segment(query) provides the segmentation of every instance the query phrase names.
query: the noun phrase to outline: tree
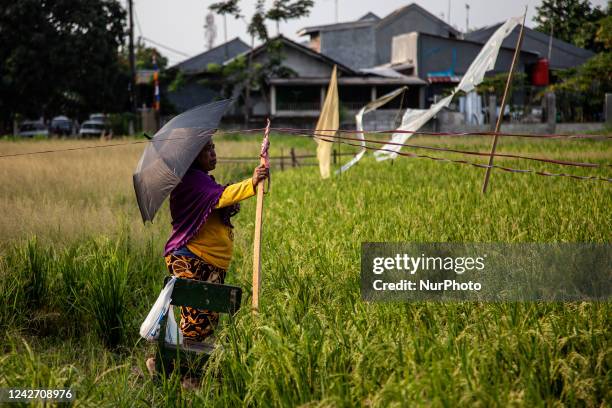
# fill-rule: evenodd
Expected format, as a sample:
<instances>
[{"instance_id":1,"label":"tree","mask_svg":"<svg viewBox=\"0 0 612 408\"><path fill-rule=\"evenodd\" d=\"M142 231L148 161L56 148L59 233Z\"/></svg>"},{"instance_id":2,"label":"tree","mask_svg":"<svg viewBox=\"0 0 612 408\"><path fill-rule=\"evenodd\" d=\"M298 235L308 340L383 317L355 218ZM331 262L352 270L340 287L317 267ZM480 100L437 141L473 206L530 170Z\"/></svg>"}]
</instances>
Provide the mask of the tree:
<instances>
[{"instance_id":1,"label":"tree","mask_svg":"<svg viewBox=\"0 0 612 408\"><path fill-rule=\"evenodd\" d=\"M252 53L249 54L248 62L235 60L229 64L231 69L217 71L224 75L225 81L231 81L231 90L237 86L241 89L240 93L244 96L244 110L245 124L249 120L251 105L251 89L262 90L266 78L272 75L291 75L290 70L282 68L282 43L275 41L270 41L266 24L266 20L275 21L278 27L279 22L302 17L309 15L310 9L315 3L311 0L275 0L271 9L266 12L264 0L257 0L254 13L247 24L247 31L251 37L251 48L253 48L255 39L267 43L267 50L270 57L266 63L262 65L254 66L252 62ZM238 4L238 0L229 0L213 4L209 8L219 14L229 14L238 18L242 17ZM265 93L261 95L266 98Z\"/></svg>"},{"instance_id":2,"label":"tree","mask_svg":"<svg viewBox=\"0 0 612 408\"><path fill-rule=\"evenodd\" d=\"M135 62L137 70L150 70L154 68L153 59L153 55L155 55L157 64L160 71L166 68L168 63L168 59L162 55L160 51L156 48L147 46L144 42L138 41L135 46ZM126 48L122 54L122 61L128 59L128 52Z\"/></svg>"},{"instance_id":3,"label":"tree","mask_svg":"<svg viewBox=\"0 0 612 408\"><path fill-rule=\"evenodd\" d=\"M280 21L286 21L307 16L310 14L310 10L315 3L311 0L294 1L290 0L275 0L271 9L267 13L266 17L271 20L276 22L277 34L279 34L279 25Z\"/></svg>"},{"instance_id":4,"label":"tree","mask_svg":"<svg viewBox=\"0 0 612 408\"><path fill-rule=\"evenodd\" d=\"M161 92L161 111L162 115L171 114L175 113L176 109L168 99L163 91L165 85L175 90L179 87L181 78L176 78L180 71L176 70L167 70L168 60L157 48L148 46L140 38L135 45L135 62L136 70L154 70L153 56L154 54L159 72L159 80ZM148 106L152 106L154 102L154 84L152 78L148 84L137 84L136 89L137 99L140 104L144 104ZM127 48L122 50L121 55L121 64L122 68L125 72L129 72L129 57Z\"/></svg>"},{"instance_id":5,"label":"tree","mask_svg":"<svg viewBox=\"0 0 612 408\"><path fill-rule=\"evenodd\" d=\"M209 10L214 13L221 15L223 17L224 29L224 33L225 55L227 59L229 57L227 49L227 15L232 16L236 19L241 18L240 10L238 6L238 0L228 0L224 1L218 2L209 6Z\"/></svg>"},{"instance_id":6,"label":"tree","mask_svg":"<svg viewBox=\"0 0 612 408\"><path fill-rule=\"evenodd\" d=\"M558 102L561 107L561 115L572 119L588 117L592 117L597 120L602 118L596 116L601 114L604 103L605 94L612 91L612 15L599 21L594 41L604 50L597 54L579 67L557 72L558 82L548 87L547 91L555 92Z\"/></svg>"},{"instance_id":7,"label":"tree","mask_svg":"<svg viewBox=\"0 0 612 408\"><path fill-rule=\"evenodd\" d=\"M601 51L601 47L595 42L595 38L598 25L598 21L610 13L610 5L605 13L600 7L592 7L589 0L543 0L541 6L536 7L537 13L533 20L537 25L535 29L549 35L552 33L553 37L557 38L580 47L592 50L596 52Z\"/></svg>"},{"instance_id":8,"label":"tree","mask_svg":"<svg viewBox=\"0 0 612 408\"><path fill-rule=\"evenodd\" d=\"M0 0L0 111L5 123L16 114L32 117L47 117L60 113L82 117L92 111L111 111L122 110L127 99L127 73L122 72L118 50L123 45L125 36L125 12L118 0L22 0L18 1Z\"/></svg>"}]
</instances>

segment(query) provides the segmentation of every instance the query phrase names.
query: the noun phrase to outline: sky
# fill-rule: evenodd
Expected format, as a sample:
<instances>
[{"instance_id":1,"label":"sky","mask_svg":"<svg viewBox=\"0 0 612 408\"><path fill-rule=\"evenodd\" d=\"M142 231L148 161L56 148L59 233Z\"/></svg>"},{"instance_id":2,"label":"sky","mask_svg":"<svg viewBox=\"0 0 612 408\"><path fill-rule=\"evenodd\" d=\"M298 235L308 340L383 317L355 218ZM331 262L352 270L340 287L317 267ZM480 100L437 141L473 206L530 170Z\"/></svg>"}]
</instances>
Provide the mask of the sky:
<instances>
[{"instance_id":1,"label":"sky","mask_svg":"<svg viewBox=\"0 0 612 408\"><path fill-rule=\"evenodd\" d=\"M494 24L510 17L522 15L526 5L528 10L526 24L529 28L534 26L532 19L541 0L377 0L316 0L309 17L280 24L280 33L296 41L304 41L308 37L298 37L296 32L303 27L335 23L336 19L336 3L339 22L353 21L371 11L382 17L401 7L415 2L433 14L448 21L450 3L450 24L464 32L466 27L466 3L470 6L468 26L472 29ZM135 37L142 36L148 45L156 46L172 65L206 50L204 23L209 5L219 0L133 0L135 11ZM227 18L227 40L238 37L249 44L251 39L246 32L246 23L242 20ZM215 46L224 42L223 18L215 15L215 23L217 30ZM242 14L248 16L253 14L255 0L241 0ZM592 5L605 8L607 0L591 0ZM268 25L270 35L276 35L276 25ZM266 5L270 6L274 0L266 0ZM128 0L121 0L126 5Z\"/></svg>"}]
</instances>

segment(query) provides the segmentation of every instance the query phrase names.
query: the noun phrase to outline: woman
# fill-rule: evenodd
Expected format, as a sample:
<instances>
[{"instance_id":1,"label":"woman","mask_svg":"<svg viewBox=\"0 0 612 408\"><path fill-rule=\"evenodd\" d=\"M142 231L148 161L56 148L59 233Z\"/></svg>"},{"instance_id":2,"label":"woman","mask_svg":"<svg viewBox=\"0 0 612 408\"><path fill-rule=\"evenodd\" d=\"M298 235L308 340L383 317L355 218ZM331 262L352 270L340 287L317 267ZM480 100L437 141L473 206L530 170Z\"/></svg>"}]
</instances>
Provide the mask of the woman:
<instances>
[{"instance_id":1,"label":"woman","mask_svg":"<svg viewBox=\"0 0 612 408\"><path fill-rule=\"evenodd\" d=\"M255 195L256 185L268 177L268 170L262 165L255 168L252 177L235 184L224 187L216 183L213 177L207 173L216 168L216 157L215 146L211 137L179 184L175 187L170 196L170 206L173 229L165 248L165 260L170 274L179 277L217 283L224 283L226 272L229 267L233 248L233 227L229 219L239 211L238 202ZM211 335L218 320L218 313L187 307L181 307L181 321L180 326L184 339L201 342Z\"/></svg>"},{"instance_id":2,"label":"woman","mask_svg":"<svg viewBox=\"0 0 612 408\"><path fill-rule=\"evenodd\" d=\"M270 174L263 164L255 168L252 177L226 187L217 184L212 176L207 173L216 168L216 154L211 135L201 151L178 185L172 191L170 197L170 207L173 230L165 248L164 256L170 274L179 277L223 284L230 263L233 247L233 227L229 219L239 211L238 202L254 195L256 186ZM182 306L180 327L185 341L201 342L211 336L218 321L218 313ZM150 374L155 375L155 358L148 358L145 364ZM197 381L187 377L182 384L191 389L197 386Z\"/></svg>"}]
</instances>

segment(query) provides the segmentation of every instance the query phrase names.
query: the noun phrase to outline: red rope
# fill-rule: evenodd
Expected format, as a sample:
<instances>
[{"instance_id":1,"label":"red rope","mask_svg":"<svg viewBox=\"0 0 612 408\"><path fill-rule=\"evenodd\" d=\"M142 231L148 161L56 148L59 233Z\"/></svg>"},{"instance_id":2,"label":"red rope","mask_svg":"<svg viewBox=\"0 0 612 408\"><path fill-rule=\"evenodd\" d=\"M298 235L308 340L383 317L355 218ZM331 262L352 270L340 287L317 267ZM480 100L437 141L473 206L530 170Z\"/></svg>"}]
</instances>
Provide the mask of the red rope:
<instances>
[{"instance_id":1,"label":"red rope","mask_svg":"<svg viewBox=\"0 0 612 408\"><path fill-rule=\"evenodd\" d=\"M464 154L489 157L491 153L462 150L438 147L394 142L366 139L355 138L343 136L335 136L335 139L345 140L360 141L379 144L387 144L412 148L438 151ZM553 159L533 157L507 153L493 153L493 156L498 157L502 157L522 159L562 165L581 167L588 167L592 168L597 167L612 167L612 164L604 164L566 161ZM291 133L300 136L314 136L328 137L330 136L314 132L313 132L308 134L304 133ZM393 150L383 149L374 149L377 150L386 150L391 152L395 152ZM361 145L354 145L362 147Z\"/></svg>"},{"instance_id":2,"label":"red rope","mask_svg":"<svg viewBox=\"0 0 612 408\"><path fill-rule=\"evenodd\" d=\"M367 146L364 148L371 150L380 150L392 152L405 157L420 158L424 158L436 161L442 161L460 164L465 164L480 168L496 168L507 172L518 173L529 173L543 176L566 177L581 180L592 180L612 182L612 178L607 178L596 176L581 176L563 173L552 173L531 169L517 169L496 165L490 165L471 162L464 160L451 159L425 155L421 155L414 153L398 152L388 149L382 149ZM344 144L353 146L362 147L361 145L342 141L338 142ZM329 142L334 142L334 140L325 138L320 136L312 136L314 137Z\"/></svg>"},{"instance_id":3,"label":"red rope","mask_svg":"<svg viewBox=\"0 0 612 408\"><path fill-rule=\"evenodd\" d=\"M356 134L360 133L383 134L391 134L395 133L440 136L467 136L471 135L478 136L493 136L496 134L500 136L525 137L528 138L555 138L578 139L611 139L612 136L604 135L596 135L578 134L574 135L560 134L532 134L518 133L496 132L489 131L463 132L434 132L428 131L396 130L362 131L354 130L332 129L322 129L321 132L328 132L351 133ZM303 131L313 131L313 129L287 128L272 128L272 129L280 132Z\"/></svg>"}]
</instances>

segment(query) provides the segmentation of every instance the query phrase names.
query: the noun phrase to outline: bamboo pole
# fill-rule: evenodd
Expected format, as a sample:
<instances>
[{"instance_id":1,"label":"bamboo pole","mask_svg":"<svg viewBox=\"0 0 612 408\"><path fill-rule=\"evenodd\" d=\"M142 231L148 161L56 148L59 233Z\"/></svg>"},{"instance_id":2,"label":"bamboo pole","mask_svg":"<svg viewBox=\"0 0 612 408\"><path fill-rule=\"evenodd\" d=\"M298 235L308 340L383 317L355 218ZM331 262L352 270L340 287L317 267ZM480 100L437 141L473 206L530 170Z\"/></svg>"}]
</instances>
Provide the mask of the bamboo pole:
<instances>
[{"instance_id":1,"label":"bamboo pole","mask_svg":"<svg viewBox=\"0 0 612 408\"><path fill-rule=\"evenodd\" d=\"M253 314L257 314L259 309L259 296L261 281L261 241L263 217L264 191L264 182L261 182L256 185L257 198L253 254L253 278L252 283L253 287L252 304L252 310ZM268 119L264 134L259 162L269 168L268 152L270 125L270 120Z\"/></svg>"},{"instance_id":2,"label":"bamboo pole","mask_svg":"<svg viewBox=\"0 0 612 408\"><path fill-rule=\"evenodd\" d=\"M523 38L527 9L526 5L521 27L517 41L516 47L511 66L506 83L504 92L500 108L500 113L497 118L493 143L492 145L488 163L482 188L482 194L486 193L494 160L494 156L498 140L498 134L500 130L503 119L505 106L507 98L512 81L515 66L519 56Z\"/></svg>"}]
</instances>

